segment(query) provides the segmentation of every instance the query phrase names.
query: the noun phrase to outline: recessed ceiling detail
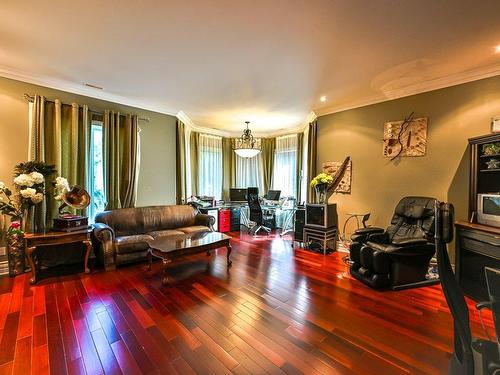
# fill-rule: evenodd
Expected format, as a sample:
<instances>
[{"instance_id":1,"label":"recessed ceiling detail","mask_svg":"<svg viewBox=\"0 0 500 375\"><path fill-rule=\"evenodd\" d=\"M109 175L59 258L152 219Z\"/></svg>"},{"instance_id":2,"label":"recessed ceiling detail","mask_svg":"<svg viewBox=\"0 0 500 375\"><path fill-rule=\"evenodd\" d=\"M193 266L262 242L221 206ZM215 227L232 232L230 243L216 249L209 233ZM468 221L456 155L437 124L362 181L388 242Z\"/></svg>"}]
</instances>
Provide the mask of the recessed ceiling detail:
<instances>
[{"instance_id":1,"label":"recessed ceiling detail","mask_svg":"<svg viewBox=\"0 0 500 375\"><path fill-rule=\"evenodd\" d=\"M250 121L256 134L281 132L300 127L311 112L322 114L500 74L500 53L495 53L500 39L500 24L497 20L500 6L497 0L486 1L473 5L469 0L443 1L415 1L381 0L377 1L287 0L224 0L217 2L172 0L167 2L123 0L118 2L92 0L52 1L49 8L44 3L25 0L5 0L0 8L2 43L0 47L0 75L90 96L170 114L184 113L198 126L237 134L245 120ZM86 87L83 82L105 88Z\"/></svg>"}]
</instances>

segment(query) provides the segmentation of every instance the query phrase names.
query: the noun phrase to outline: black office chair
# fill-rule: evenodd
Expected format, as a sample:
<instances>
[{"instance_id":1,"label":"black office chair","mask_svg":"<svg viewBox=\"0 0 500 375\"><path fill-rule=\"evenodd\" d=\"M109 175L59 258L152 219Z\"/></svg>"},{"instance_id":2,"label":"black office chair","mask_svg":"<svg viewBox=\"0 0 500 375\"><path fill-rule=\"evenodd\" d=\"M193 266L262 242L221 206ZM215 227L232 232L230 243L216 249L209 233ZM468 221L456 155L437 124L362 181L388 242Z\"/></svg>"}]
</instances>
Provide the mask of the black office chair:
<instances>
[{"instance_id":1,"label":"black office chair","mask_svg":"<svg viewBox=\"0 0 500 375\"><path fill-rule=\"evenodd\" d=\"M258 188L254 187L249 187L247 190L247 201L250 213L249 216L250 221L256 224L250 228L250 233L255 236L260 231L265 231L268 235L272 230L264 225L264 221L262 209L259 200L258 192Z\"/></svg>"},{"instance_id":2,"label":"black office chair","mask_svg":"<svg viewBox=\"0 0 500 375\"><path fill-rule=\"evenodd\" d=\"M494 320L494 324L496 329L496 336L498 349L500 358L500 269L496 269L485 267L485 272L487 284L490 300L490 307L493 313Z\"/></svg>"},{"instance_id":3,"label":"black office chair","mask_svg":"<svg viewBox=\"0 0 500 375\"><path fill-rule=\"evenodd\" d=\"M443 291L454 321L454 351L450 359L448 371L448 375L491 375L500 374L499 349L496 343L491 341L472 337L469 322L469 313L463 292L455 276L448 255L447 244L453 240L454 211L453 204L436 202L435 207L435 243L439 273ZM489 305L487 303L478 303L479 308Z\"/></svg>"}]
</instances>

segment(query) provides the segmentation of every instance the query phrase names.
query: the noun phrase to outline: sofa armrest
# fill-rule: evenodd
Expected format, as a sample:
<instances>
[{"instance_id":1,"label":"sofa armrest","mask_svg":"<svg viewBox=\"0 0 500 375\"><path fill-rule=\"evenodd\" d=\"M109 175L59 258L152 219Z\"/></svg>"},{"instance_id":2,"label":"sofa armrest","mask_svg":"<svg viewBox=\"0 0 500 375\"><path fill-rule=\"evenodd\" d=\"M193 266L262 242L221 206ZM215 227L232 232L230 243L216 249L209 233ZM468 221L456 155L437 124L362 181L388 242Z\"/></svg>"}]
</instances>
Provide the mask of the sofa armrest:
<instances>
[{"instance_id":1,"label":"sofa armrest","mask_svg":"<svg viewBox=\"0 0 500 375\"><path fill-rule=\"evenodd\" d=\"M211 231L214 231L215 218L213 216L206 214L202 214L200 213L196 215L195 220L196 225L202 225L207 227L210 228Z\"/></svg>"},{"instance_id":2,"label":"sofa armrest","mask_svg":"<svg viewBox=\"0 0 500 375\"><path fill-rule=\"evenodd\" d=\"M115 237L115 234L112 228L105 224L101 223L95 223L93 227L93 237L97 243L97 248L95 252L97 257L101 264L103 264L106 270L111 270L116 268L115 257L116 254L114 241Z\"/></svg>"}]
</instances>

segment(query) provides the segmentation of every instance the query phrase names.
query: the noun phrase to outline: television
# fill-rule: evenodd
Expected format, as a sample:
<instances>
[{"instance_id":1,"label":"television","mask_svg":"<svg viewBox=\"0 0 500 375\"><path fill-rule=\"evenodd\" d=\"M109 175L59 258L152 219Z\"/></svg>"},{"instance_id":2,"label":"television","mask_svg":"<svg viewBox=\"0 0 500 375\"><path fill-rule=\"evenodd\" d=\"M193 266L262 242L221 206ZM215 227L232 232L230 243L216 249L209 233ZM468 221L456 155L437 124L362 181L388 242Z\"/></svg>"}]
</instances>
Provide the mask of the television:
<instances>
[{"instance_id":1,"label":"television","mask_svg":"<svg viewBox=\"0 0 500 375\"><path fill-rule=\"evenodd\" d=\"M233 203L241 203L246 202L247 189L239 188L230 188L229 195L230 201Z\"/></svg>"},{"instance_id":2,"label":"television","mask_svg":"<svg viewBox=\"0 0 500 375\"><path fill-rule=\"evenodd\" d=\"M281 191L279 190L269 190L265 198L266 199L272 201L277 201L280 199Z\"/></svg>"},{"instance_id":3,"label":"television","mask_svg":"<svg viewBox=\"0 0 500 375\"><path fill-rule=\"evenodd\" d=\"M500 194L478 194L477 215L477 219L478 223L492 226L496 227L500 227Z\"/></svg>"},{"instance_id":4,"label":"television","mask_svg":"<svg viewBox=\"0 0 500 375\"><path fill-rule=\"evenodd\" d=\"M325 228L323 229L330 228L336 226L338 221L337 216L336 204L306 204L305 225L310 227Z\"/></svg>"}]
</instances>

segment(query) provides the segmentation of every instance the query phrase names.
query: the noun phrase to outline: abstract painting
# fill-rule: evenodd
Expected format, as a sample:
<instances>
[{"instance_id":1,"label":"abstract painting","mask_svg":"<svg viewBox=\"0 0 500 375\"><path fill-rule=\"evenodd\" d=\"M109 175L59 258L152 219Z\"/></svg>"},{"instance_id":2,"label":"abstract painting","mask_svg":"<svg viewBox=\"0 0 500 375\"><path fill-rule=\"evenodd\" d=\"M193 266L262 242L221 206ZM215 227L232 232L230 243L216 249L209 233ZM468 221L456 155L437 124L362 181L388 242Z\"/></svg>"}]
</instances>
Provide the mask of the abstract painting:
<instances>
[{"instance_id":1,"label":"abstract painting","mask_svg":"<svg viewBox=\"0 0 500 375\"><path fill-rule=\"evenodd\" d=\"M352 159L348 163L343 177L337 188L335 189L334 193L349 194L351 193L352 168ZM324 172L332 176L334 176L339 168L342 166L343 162L339 161L340 162L332 161L327 161L322 164L323 173Z\"/></svg>"},{"instance_id":2,"label":"abstract painting","mask_svg":"<svg viewBox=\"0 0 500 375\"><path fill-rule=\"evenodd\" d=\"M415 119L411 118L409 120L392 122L388 122L384 124L383 146L383 156L392 159L398 156L405 156L412 157L423 156L426 154L427 132L428 118L419 118Z\"/></svg>"}]
</instances>

